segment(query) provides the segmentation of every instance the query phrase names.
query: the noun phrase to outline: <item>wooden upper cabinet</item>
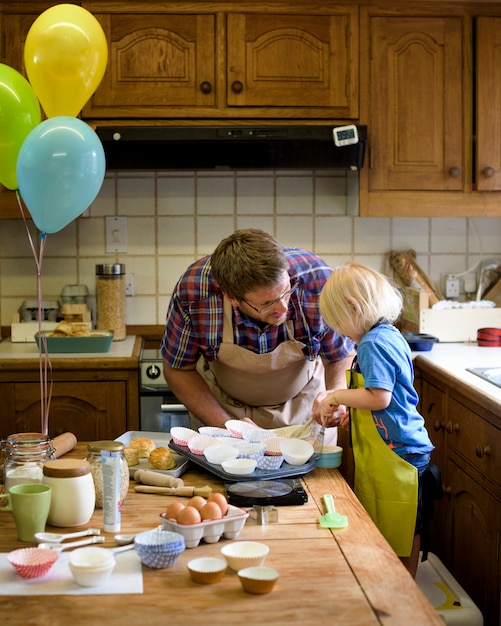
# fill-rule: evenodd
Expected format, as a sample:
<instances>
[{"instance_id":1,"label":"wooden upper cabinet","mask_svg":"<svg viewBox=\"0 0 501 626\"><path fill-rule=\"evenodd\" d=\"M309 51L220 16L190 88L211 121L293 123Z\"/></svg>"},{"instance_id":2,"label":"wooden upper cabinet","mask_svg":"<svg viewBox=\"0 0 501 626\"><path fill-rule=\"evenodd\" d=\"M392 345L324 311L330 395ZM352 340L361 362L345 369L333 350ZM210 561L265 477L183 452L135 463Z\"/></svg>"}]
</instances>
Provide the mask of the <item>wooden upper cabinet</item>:
<instances>
[{"instance_id":1,"label":"wooden upper cabinet","mask_svg":"<svg viewBox=\"0 0 501 626\"><path fill-rule=\"evenodd\" d=\"M501 190L501 18L478 18L476 38L477 62L476 78L477 85L476 122L477 128L476 139L476 157L477 189L481 191L488 191Z\"/></svg>"},{"instance_id":2,"label":"wooden upper cabinet","mask_svg":"<svg viewBox=\"0 0 501 626\"><path fill-rule=\"evenodd\" d=\"M162 13L102 13L94 11L94 15L101 24L108 40L109 61L105 75L98 89L83 111L84 118L116 118L159 117L166 116L173 107L183 108L186 115L190 115L190 108L212 108L216 103L215 15L208 14L198 15Z\"/></svg>"},{"instance_id":3,"label":"wooden upper cabinet","mask_svg":"<svg viewBox=\"0 0 501 626\"><path fill-rule=\"evenodd\" d=\"M227 20L227 106L303 107L328 108L331 116L352 118L358 116L358 70L355 50L358 37L355 30L356 22L354 14L348 12L338 15L328 15L228 14Z\"/></svg>"},{"instance_id":4,"label":"wooden upper cabinet","mask_svg":"<svg viewBox=\"0 0 501 626\"><path fill-rule=\"evenodd\" d=\"M354 119L358 116L358 9L337 6L321 14L233 12L231 4L226 12L210 11L210 5L204 5L205 12L168 12L169 4L164 2L161 10L131 2L115 5L112 11L96 2L83 3L102 25L108 41L109 59L104 79L83 111L84 119L133 119L190 118L207 119L228 118L271 119L280 117Z\"/></svg>"},{"instance_id":5,"label":"wooden upper cabinet","mask_svg":"<svg viewBox=\"0 0 501 626\"><path fill-rule=\"evenodd\" d=\"M369 190L463 190L466 164L463 149L462 21L459 17L441 18L428 18L376 17L371 20L370 100L369 144L371 148L371 167L369 173Z\"/></svg>"}]
</instances>

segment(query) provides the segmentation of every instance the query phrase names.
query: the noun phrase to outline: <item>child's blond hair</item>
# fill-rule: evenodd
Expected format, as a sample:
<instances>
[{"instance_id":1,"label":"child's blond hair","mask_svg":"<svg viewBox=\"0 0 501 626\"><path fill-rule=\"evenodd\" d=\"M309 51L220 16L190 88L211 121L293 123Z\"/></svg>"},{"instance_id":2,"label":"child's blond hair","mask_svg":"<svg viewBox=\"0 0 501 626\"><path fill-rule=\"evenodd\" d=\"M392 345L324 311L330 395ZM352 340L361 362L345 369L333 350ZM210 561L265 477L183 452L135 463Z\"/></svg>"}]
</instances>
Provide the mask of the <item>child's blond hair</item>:
<instances>
[{"instance_id":1,"label":"child's blond hair","mask_svg":"<svg viewBox=\"0 0 501 626\"><path fill-rule=\"evenodd\" d=\"M397 320L403 307L403 299L401 291L389 278L367 266L356 262L347 262L335 268L322 290L319 303L321 315L328 326L341 334L348 336L362 336L382 318L391 324Z\"/></svg>"}]
</instances>

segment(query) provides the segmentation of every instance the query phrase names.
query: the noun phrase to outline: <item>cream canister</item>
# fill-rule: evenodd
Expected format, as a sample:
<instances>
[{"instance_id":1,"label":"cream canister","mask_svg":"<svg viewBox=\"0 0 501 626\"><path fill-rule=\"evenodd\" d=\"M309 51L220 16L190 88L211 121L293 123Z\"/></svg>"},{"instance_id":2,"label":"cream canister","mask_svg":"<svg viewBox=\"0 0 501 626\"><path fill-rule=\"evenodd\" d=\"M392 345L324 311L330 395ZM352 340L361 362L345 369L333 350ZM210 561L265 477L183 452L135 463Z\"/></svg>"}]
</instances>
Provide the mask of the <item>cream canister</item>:
<instances>
[{"instance_id":1,"label":"cream canister","mask_svg":"<svg viewBox=\"0 0 501 626\"><path fill-rule=\"evenodd\" d=\"M43 469L43 483L50 485L52 489L52 498L47 524L58 527L69 527L78 526L88 523L93 514L95 506L95 488L90 465L86 460L70 459L59 459L45 462Z\"/></svg>"}]
</instances>

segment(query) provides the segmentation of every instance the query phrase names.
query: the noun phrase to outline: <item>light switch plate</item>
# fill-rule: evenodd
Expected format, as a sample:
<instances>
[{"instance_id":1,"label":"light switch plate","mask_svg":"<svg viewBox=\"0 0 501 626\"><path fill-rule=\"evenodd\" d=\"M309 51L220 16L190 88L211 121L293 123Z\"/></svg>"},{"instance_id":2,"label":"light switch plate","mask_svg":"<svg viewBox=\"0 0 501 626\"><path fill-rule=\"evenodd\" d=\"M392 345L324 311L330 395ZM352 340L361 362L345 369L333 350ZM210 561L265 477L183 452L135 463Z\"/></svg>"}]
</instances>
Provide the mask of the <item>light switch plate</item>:
<instances>
[{"instance_id":1,"label":"light switch plate","mask_svg":"<svg viewBox=\"0 0 501 626\"><path fill-rule=\"evenodd\" d=\"M106 216L106 251L108 254L117 253L126 253L128 246L127 217Z\"/></svg>"}]
</instances>

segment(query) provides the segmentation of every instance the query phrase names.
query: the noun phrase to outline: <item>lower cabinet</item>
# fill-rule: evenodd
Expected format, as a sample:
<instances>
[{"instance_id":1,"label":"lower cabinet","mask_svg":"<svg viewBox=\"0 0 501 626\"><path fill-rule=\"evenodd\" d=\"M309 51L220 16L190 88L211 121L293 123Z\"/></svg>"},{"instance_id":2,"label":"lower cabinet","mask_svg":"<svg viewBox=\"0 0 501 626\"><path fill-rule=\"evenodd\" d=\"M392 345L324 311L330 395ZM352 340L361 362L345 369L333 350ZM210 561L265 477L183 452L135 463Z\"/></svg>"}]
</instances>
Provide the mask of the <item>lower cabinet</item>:
<instances>
[{"instance_id":1,"label":"lower cabinet","mask_svg":"<svg viewBox=\"0 0 501 626\"><path fill-rule=\"evenodd\" d=\"M441 469L445 494L444 499L435 503L435 513L430 532L430 550L438 555L452 574L464 588L483 614L485 626L500 626L501 580L501 419L493 407L483 406L481 394L477 394L473 400L469 389L461 387L456 380L447 380L426 366L424 370L419 364L415 366L417 386L421 390L420 407L435 448L432 459Z\"/></svg>"},{"instance_id":2,"label":"lower cabinet","mask_svg":"<svg viewBox=\"0 0 501 626\"><path fill-rule=\"evenodd\" d=\"M53 437L67 431L73 432L80 441L114 439L129 430L139 430L139 378L138 357L141 341L138 337L135 343L133 357L98 359L89 358L79 360L54 358L52 362L52 380L48 424L48 434ZM11 434L21 432L40 432L42 428L41 411L41 390L38 359L25 360L6 360L0 363L0 396L1 400L0 439L4 439ZM44 395L44 401L49 394L48 390Z\"/></svg>"}]
</instances>

